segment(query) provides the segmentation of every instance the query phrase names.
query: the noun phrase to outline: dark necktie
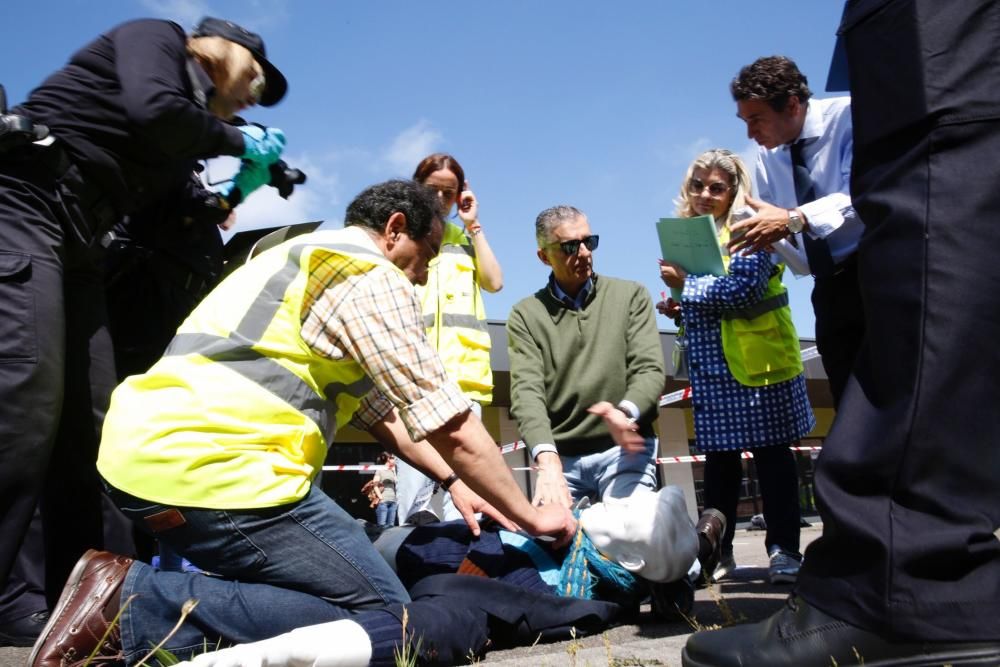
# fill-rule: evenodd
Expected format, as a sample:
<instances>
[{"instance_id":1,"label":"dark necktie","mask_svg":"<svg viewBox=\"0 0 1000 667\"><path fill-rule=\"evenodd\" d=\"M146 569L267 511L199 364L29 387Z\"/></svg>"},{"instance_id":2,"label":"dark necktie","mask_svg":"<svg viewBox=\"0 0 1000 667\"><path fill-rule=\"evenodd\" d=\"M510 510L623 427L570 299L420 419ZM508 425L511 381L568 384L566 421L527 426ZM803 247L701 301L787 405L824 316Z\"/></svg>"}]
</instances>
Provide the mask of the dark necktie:
<instances>
[{"instance_id":1,"label":"dark necktie","mask_svg":"<svg viewBox=\"0 0 1000 667\"><path fill-rule=\"evenodd\" d=\"M790 146L791 159L793 171L793 179L797 202L800 205L816 200L815 184L812 179L804 160L803 149L808 141L800 140ZM823 239L816 239L803 231L802 238L811 273L818 278L828 277L834 275L835 267L827 242Z\"/></svg>"}]
</instances>

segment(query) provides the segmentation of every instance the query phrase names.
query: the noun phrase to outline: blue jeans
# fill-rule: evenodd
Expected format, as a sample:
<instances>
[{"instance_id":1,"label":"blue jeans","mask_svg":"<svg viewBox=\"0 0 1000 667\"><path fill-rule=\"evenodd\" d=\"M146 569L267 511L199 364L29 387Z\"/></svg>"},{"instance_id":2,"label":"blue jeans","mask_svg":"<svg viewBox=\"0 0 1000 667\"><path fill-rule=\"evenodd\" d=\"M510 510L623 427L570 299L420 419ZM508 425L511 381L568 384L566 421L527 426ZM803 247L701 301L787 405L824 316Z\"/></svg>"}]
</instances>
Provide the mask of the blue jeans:
<instances>
[{"instance_id":1,"label":"blue jeans","mask_svg":"<svg viewBox=\"0 0 1000 667\"><path fill-rule=\"evenodd\" d=\"M609 449L601 452L574 456L560 455L567 485L574 502L588 496L593 501L600 501L609 498L624 498L630 496L638 486L644 487L654 491L657 487L656 459L658 443L655 437L646 438L644 451L637 453L628 453L611 441Z\"/></svg>"},{"instance_id":2,"label":"blue jeans","mask_svg":"<svg viewBox=\"0 0 1000 667\"><path fill-rule=\"evenodd\" d=\"M111 487L107 491L123 512L142 527L147 517L177 511L185 523L154 534L201 569L223 577L158 571L141 563L134 564L123 583L122 602L135 595L122 616L122 641L128 663L138 660L150 646L165 637L179 617L182 605L189 599L199 600L198 608L165 647L179 656L204 651L203 646L262 640L300 626L342 619L364 609L381 609L393 603L409 603L410 597L397 577L372 546L361 525L316 486L298 503L272 508L241 510L174 508L139 499Z\"/></svg>"},{"instance_id":3,"label":"blue jeans","mask_svg":"<svg viewBox=\"0 0 1000 667\"><path fill-rule=\"evenodd\" d=\"M376 524L379 526L394 526L396 522L397 501L381 501L376 507Z\"/></svg>"}]
</instances>

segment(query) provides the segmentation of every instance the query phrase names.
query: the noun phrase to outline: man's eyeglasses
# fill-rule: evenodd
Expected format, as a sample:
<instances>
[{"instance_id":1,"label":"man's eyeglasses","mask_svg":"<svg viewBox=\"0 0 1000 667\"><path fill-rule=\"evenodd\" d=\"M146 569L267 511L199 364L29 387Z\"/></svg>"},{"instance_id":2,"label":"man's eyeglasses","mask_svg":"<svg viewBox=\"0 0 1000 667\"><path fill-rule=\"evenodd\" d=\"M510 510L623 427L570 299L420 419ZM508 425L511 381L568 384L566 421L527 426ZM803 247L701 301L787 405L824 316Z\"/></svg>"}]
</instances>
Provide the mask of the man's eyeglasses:
<instances>
[{"instance_id":1,"label":"man's eyeglasses","mask_svg":"<svg viewBox=\"0 0 1000 667\"><path fill-rule=\"evenodd\" d=\"M717 197L721 196L731 189L731 186L721 181L717 181L707 185L698 179L691 179L688 184L688 192L693 195L701 195L706 186L711 196Z\"/></svg>"},{"instance_id":2,"label":"man's eyeglasses","mask_svg":"<svg viewBox=\"0 0 1000 667\"><path fill-rule=\"evenodd\" d=\"M597 249L599 242L599 235L591 235L580 239L576 239L548 244L547 247L552 247L559 246L566 255L572 256L577 254L581 245L584 245L589 251L593 251Z\"/></svg>"}]
</instances>

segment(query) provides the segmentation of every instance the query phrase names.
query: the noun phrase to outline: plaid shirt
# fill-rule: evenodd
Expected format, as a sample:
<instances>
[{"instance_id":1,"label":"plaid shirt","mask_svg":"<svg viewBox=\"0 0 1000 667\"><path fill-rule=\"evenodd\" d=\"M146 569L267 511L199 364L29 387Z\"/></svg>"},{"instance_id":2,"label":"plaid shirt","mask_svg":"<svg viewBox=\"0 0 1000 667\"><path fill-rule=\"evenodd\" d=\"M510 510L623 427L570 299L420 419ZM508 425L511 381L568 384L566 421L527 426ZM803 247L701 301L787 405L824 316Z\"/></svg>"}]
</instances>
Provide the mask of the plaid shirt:
<instances>
[{"instance_id":1,"label":"plaid shirt","mask_svg":"<svg viewBox=\"0 0 1000 667\"><path fill-rule=\"evenodd\" d=\"M412 439L418 442L470 407L456 383L448 378L438 355L426 337L419 303L414 288L402 272L383 266L371 268L366 264L322 261L310 268L301 334L306 344L318 355L337 360L351 357L359 363L375 384L375 389L364 398L352 421L359 429L368 430L396 407ZM346 242L365 247L376 254L381 252L363 229L345 228Z\"/></svg>"}]
</instances>

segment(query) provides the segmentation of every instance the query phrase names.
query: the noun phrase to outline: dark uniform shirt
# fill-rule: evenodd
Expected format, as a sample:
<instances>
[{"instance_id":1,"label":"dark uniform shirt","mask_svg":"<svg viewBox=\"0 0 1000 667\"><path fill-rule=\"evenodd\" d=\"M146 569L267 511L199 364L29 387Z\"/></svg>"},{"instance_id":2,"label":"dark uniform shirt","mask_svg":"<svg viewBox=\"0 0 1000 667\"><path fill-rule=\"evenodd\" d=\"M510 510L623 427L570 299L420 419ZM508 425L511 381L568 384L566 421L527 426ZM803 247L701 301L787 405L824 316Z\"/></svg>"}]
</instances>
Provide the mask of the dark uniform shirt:
<instances>
[{"instance_id":1,"label":"dark uniform shirt","mask_svg":"<svg viewBox=\"0 0 1000 667\"><path fill-rule=\"evenodd\" d=\"M159 200L166 192L188 179L196 160L221 155L239 155L245 150L241 131L217 118L197 103L186 48L187 36L178 24L165 20L143 19L118 25L75 53L66 66L56 72L31 93L27 102L13 110L47 126L91 184L98 186L121 214ZM191 71L204 82L211 84L200 67L191 59Z\"/></svg>"}]
</instances>

